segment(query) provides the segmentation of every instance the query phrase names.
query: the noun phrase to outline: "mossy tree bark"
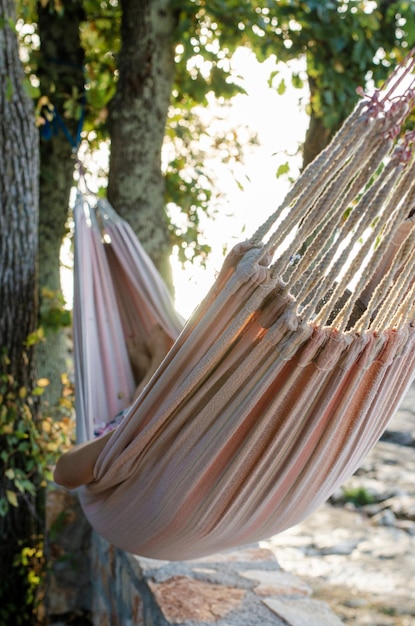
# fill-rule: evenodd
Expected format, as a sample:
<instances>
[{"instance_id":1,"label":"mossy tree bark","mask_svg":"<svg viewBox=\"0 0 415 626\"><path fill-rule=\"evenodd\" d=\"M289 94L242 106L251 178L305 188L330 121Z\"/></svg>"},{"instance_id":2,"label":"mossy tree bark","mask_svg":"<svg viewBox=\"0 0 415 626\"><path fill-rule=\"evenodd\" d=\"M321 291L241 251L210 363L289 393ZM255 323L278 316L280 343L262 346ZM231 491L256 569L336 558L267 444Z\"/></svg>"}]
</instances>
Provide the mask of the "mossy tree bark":
<instances>
[{"instance_id":1,"label":"mossy tree bark","mask_svg":"<svg viewBox=\"0 0 415 626\"><path fill-rule=\"evenodd\" d=\"M59 322L58 301L61 294L60 263L60 251L63 238L67 231L68 209L75 165L74 152L80 121L65 116L64 104L73 93L82 96L84 90L83 51L80 42L80 24L84 17L81 0L73 0L65 3L63 12L51 11L50 4L38 3L38 28L41 41L38 72L42 96L48 97L57 117L70 134L70 139L64 132L61 125L55 124L55 132L47 139L41 139L40 146L41 163L40 176L39 263L39 275L41 324L45 332L46 342L38 346L37 358L39 375L51 380L42 399L55 406L61 392L60 376L66 369L67 351L64 334Z\"/></svg>"},{"instance_id":2,"label":"mossy tree bark","mask_svg":"<svg viewBox=\"0 0 415 626\"><path fill-rule=\"evenodd\" d=\"M0 346L7 354L10 361L9 372L22 384L30 386L34 376L32 352L24 348L28 335L34 331L37 323L36 270L38 214L38 171L39 167L38 140L33 107L23 88L24 73L20 62L16 37L12 27L15 21L15 0L0 0L0 12L3 22L0 32L0 121L1 129L0 152Z\"/></svg>"},{"instance_id":3,"label":"mossy tree bark","mask_svg":"<svg viewBox=\"0 0 415 626\"><path fill-rule=\"evenodd\" d=\"M168 0L122 0L122 46L118 60L119 78L116 94L110 105L110 120L111 148L108 196L115 209L128 220L166 281L171 287L171 271L168 258L171 250L164 206L164 183L161 171L161 152L175 69L173 43L173 34L177 19L169 6Z\"/></svg>"}]
</instances>

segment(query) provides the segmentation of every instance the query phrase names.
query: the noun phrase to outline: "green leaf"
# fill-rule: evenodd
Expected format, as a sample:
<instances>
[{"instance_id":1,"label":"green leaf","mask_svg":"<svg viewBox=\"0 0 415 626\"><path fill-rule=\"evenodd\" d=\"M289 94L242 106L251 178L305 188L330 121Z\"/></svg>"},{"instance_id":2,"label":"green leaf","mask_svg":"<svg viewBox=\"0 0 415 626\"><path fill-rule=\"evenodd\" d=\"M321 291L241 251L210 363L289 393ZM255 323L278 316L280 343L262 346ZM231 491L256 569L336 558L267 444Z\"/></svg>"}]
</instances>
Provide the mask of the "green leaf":
<instances>
[{"instance_id":1,"label":"green leaf","mask_svg":"<svg viewBox=\"0 0 415 626\"><path fill-rule=\"evenodd\" d=\"M31 347L45 340L44 333L44 331L42 327L40 327L35 331L29 334L26 340L25 344L27 347Z\"/></svg>"},{"instance_id":2,"label":"green leaf","mask_svg":"<svg viewBox=\"0 0 415 626\"><path fill-rule=\"evenodd\" d=\"M15 483L16 488L18 489L20 493L28 493L33 496L37 495L36 494L36 490L35 486L30 480L26 479L22 480L16 480Z\"/></svg>"},{"instance_id":3,"label":"green leaf","mask_svg":"<svg viewBox=\"0 0 415 626\"><path fill-rule=\"evenodd\" d=\"M272 88L273 86L274 78L279 74L279 70L274 70L276 71L272 71L270 74L267 82L269 87Z\"/></svg>"},{"instance_id":4,"label":"green leaf","mask_svg":"<svg viewBox=\"0 0 415 626\"><path fill-rule=\"evenodd\" d=\"M289 173L290 169L289 163L288 162L284 162L286 163L280 165L277 170L276 174L276 178L279 178L284 175Z\"/></svg>"},{"instance_id":5,"label":"green leaf","mask_svg":"<svg viewBox=\"0 0 415 626\"><path fill-rule=\"evenodd\" d=\"M4 473L6 477L10 480L13 480L15 477L15 470L12 468L8 468Z\"/></svg>"},{"instance_id":6,"label":"green leaf","mask_svg":"<svg viewBox=\"0 0 415 626\"><path fill-rule=\"evenodd\" d=\"M12 506L17 508L18 506L17 494L13 491L10 490L6 490L6 496L8 501Z\"/></svg>"},{"instance_id":7,"label":"green leaf","mask_svg":"<svg viewBox=\"0 0 415 626\"><path fill-rule=\"evenodd\" d=\"M35 100L39 98L40 98L41 94L39 87L32 84L29 79L25 78L23 81L23 87L25 92L30 99Z\"/></svg>"},{"instance_id":8,"label":"green leaf","mask_svg":"<svg viewBox=\"0 0 415 626\"><path fill-rule=\"evenodd\" d=\"M284 78L283 78L278 85L276 90L279 95L283 95L286 91L286 83Z\"/></svg>"},{"instance_id":9,"label":"green leaf","mask_svg":"<svg viewBox=\"0 0 415 626\"><path fill-rule=\"evenodd\" d=\"M291 79L292 86L297 89L302 89L304 86L304 82L300 75L297 73L293 73Z\"/></svg>"}]
</instances>

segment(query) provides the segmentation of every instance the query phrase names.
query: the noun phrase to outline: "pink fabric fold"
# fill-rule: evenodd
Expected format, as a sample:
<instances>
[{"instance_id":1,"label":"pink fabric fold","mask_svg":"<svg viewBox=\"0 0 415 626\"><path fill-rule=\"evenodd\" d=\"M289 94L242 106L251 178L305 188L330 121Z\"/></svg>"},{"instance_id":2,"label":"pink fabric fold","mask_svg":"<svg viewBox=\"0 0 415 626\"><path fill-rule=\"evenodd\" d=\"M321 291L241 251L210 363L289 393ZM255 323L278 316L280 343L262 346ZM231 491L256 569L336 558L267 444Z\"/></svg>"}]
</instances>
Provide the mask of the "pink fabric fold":
<instances>
[{"instance_id":1,"label":"pink fabric fold","mask_svg":"<svg viewBox=\"0 0 415 626\"><path fill-rule=\"evenodd\" d=\"M149 387L138 400L97 462L95 481L81 491L81 501L90 521L99 532L121 548L153 558L182 560L266 538L296 523L320 504L355 470L380 435L413 377L415 331L409 326L380 337L369 331L363 342L360 336L342 335L312 327L291 359L282 358L267 329L260 325L261 316L253 314L244 307L247 298L253 302L257 293L270 288L267 278L262 285L250 278L237 289L232 285L232 299L207 296L206 302L190 320ZM279 334L278 341L295 339L295 324L285 324L284 335ZM287 303L285 298L279 307L272 303L277 318L284 316ZM394 390L399 380L399 394Z\"/></svg>"}]
</instances>

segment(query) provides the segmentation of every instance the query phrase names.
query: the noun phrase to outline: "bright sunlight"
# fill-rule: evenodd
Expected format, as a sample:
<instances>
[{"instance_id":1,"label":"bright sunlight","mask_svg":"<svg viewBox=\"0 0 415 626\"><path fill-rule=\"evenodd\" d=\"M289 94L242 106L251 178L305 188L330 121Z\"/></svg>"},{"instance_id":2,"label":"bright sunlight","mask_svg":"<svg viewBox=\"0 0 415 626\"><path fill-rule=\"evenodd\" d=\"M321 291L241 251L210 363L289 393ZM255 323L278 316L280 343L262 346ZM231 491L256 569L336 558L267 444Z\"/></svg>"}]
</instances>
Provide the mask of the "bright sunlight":
<instances>
[{"instance_id":1,"label":"bright sunlight","mask_svg":"<svg viewBox=\"0 0 415 626\"><path fill-rule=\"evenodd\" d=\"M205 220L204 235L212 250L205 269L193 266L190 262L183 268L174 254L171 259L175 285L177 310L187 318L208 291L221 267L225 253L236 243L249 237L276 208L290 186L288 176L277 177L278 168L288 162L290 177L296 177L302 160L298 155L299 147L304 140L308 119L305 109L307 94L305 89L299 90L291 86L290 76L293 69L298 70L298 64L278 64L271 58L260 64L249 50L240 48L233 58L234 74L242 77L241 83L247 93L233 98L229 124L246 126L258 135L259 145L251 146L245 154L244 165L240 173L240 178L237 182L226 167L220 163L213 164L218 186L223 191L215 220ZM277 73L278 85L283 81L285 88L283 96L267 83L272 72Z\"/></svg>"}]
</instances>

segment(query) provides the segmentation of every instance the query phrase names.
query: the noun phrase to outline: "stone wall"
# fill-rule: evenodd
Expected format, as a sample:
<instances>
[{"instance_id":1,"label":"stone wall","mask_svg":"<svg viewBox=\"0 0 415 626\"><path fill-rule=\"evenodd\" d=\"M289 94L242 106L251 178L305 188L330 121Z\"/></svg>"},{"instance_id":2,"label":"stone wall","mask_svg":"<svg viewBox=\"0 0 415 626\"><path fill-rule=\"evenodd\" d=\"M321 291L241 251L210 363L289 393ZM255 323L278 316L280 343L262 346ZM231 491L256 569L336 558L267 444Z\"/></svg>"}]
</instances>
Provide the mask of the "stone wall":
<instances>
[{"instance_id":1,"label":"stone wall","mask_svg":"<svg viewBox=\"0 0 415 626\"><path fill-rule=\"evenodd\" d=\"M93 598L93 626L170 626L176 624L183 626L205 626L210 623L219 626L253 626L259 624L266 626L340 626L341 622L324 603L313 600L310 596L311 591L299 578L280 569L271 551L255 545L238 550L184 562L168 562L133 556L113 547L93 532L92 544Z\"/></svg>"},{"instance_id":2,"label":"stone wall","mask_svg":"<svg viewBox=\"0 0 415 626\"><path fill-rule=\"evenodd\" d=\"M46 553L48 564L48 572L46 602L46 611L49 616L60 616L70 614L89 614L91 606L92 593L90 559L91 537L91 528L84 516L77 497L73 494L61 488L50 488L47 495L46 520Z\"/></svg>"},{"instance_id":3,"label":"stone wall","mask_svg":"<svg viewBox=\"0 0 415 626\"><path fill-rule=\"evenodd\" d=\"M255 545L186 562L169 562L134 556L117 549L95 533L90 535L75 496L59 489L51 493L49 508L49 524L55 525L60 520L59 528L53 532L50 547L56 558L48 594L49 613L55 615L55 623L66 624L62 619L56 622L58 613L90 612L93 626L209 626L256 626L341 626L341 622L324 603L311 599L311 589L299 578L282 570L270 550Z\"/></svg>"}]
</instances>

